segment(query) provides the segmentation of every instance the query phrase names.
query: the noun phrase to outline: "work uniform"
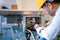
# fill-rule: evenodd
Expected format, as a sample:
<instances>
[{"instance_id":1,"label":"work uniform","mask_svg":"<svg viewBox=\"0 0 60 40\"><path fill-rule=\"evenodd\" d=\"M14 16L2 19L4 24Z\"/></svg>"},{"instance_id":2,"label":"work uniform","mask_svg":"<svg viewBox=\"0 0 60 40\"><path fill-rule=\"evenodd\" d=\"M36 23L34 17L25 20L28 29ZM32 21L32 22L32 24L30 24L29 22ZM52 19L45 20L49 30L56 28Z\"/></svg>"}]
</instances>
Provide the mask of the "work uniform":
<instances>
[{"instance_id":1,"label":"work uniform","mask_svg":"<svg viewBox=\"0 0 60 40\"><path fill-rule=\"evenodd\" d=\"M43 29L45 30L41 30L41 28L37 28L36 30L40 37L42 38L46 38L47 40L51 40L55 39L55 38L59 32L60 30L60 5L56 12L54 17L53 18L52 23L50 25L45 28Z\"/></svg>"}]
</instances>

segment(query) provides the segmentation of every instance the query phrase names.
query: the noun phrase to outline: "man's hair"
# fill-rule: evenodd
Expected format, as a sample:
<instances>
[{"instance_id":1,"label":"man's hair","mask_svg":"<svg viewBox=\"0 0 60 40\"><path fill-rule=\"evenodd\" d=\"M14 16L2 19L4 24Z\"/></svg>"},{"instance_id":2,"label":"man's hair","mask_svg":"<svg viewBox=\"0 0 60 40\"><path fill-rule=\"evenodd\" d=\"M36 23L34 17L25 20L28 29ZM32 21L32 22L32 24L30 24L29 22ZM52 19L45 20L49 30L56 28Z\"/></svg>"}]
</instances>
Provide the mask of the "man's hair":
<instances>
[{"instance_id":1,"label":"man's hair","mask_svg":"<svg viewBox=\"0 0 60 40\"><path fill-rule=\"evenodd\" d=\"M43 5L42 7L46 5L44 4L50 2L51 3L60 4L60 0L56 0L50 1L52 0L47 0Z\"/></svg>"},{"instance_id":2,"label":"man's hair","mask_svg":"<svg viewBox=\"0 0 60 40\"><path fill-rule=\"evenodd\" d=\"M60 3L60 0L55 0L52 2L56 3Z\"/></svg>"},{"instance_id":3,"label":"man's hair","mask_svg":"<svg viewBox=\"0 0 60 40\"><path fill-rule=\"evenodd\" d=\"M60 3L60 0L55 0L50 3ZM47 2L49 2L48 0Z\"/></svg>"}]
</instances>

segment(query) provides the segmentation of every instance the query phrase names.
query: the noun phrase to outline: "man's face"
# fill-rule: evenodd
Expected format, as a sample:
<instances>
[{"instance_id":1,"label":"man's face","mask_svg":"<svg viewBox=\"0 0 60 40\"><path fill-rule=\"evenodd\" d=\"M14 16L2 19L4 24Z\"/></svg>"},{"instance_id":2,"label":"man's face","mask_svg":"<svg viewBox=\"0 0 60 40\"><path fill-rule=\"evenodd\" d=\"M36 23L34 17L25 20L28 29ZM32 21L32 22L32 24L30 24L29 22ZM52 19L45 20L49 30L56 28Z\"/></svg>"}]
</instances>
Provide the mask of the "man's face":
<instances>
[{"instance_id":1,"label":"man's face","mask_svg":"<svg viewBox=\"0 0 60 40\"><path fill-rule=\"evenodd\" d=\"M57 9L58 9L58 5L56 4L51 3L47 3L49 10L52 16L54 16ZM44 11L47 15L48 13L47 9L44 5L43 7Z\"/></svg>"}]
</instances>

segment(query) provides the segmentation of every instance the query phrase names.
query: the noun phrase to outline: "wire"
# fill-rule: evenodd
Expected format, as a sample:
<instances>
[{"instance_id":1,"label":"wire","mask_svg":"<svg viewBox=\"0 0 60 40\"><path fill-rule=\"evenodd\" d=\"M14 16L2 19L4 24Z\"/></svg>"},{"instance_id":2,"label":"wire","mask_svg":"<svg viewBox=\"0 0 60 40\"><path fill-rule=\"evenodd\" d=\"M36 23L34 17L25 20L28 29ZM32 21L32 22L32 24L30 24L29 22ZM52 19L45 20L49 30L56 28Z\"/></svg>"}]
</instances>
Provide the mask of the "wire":
<instances>
[{"instance_id":1,"label":"wire","mask_svg":"<svg viewBox=\"0 0 60 40\"><path fill-rule=\"evenodd\" d=\"M34 40L35 40L34 36L31 30L28 29L26 30L30 32L33 39Z\"/></svg>"}]
</instances>

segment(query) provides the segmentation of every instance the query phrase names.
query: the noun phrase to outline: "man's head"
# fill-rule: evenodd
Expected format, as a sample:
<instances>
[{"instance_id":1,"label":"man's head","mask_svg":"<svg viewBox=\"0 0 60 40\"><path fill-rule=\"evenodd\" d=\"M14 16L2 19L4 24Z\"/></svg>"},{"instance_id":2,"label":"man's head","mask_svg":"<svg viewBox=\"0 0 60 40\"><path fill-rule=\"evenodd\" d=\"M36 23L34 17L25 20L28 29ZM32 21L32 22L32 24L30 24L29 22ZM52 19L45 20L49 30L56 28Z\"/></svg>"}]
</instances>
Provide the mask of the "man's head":
<instances>
[{"instance_id":1,"label":"man's head","mask_svg":"<svg viewBox=\"0 0 60 40\"><path fill-rule=\"evenodd\" d=\"M60 4L60 0L45 0L42 5L41 7L51 15L55 15L55 13L58 8ZM42 1L44 0L39 0Z\"/></svg>"}]
</instances>

